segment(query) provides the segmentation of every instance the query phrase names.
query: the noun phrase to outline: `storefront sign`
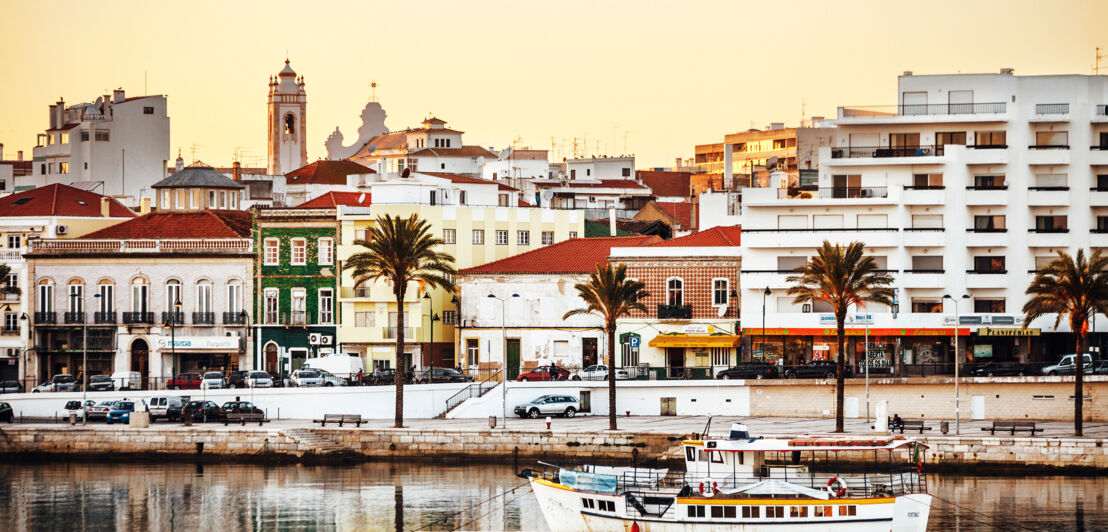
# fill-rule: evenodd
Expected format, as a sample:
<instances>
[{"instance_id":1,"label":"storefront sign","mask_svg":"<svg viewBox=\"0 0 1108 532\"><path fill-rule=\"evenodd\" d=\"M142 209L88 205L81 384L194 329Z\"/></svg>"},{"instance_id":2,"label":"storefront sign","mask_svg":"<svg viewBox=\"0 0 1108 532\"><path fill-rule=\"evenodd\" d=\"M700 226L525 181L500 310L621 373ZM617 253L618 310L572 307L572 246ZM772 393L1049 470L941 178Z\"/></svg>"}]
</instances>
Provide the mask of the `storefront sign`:
<instances>
[{"instance_id":1,"label":"storefront sign","mask_svg":"<svg viewBox=\"0 0 1108 532\"><path fill-rule=\"evenodd\" d=\"M873 316L870 314L856 314L851 316L849 322L855 324L873 324Z\"/></svg>"},{"instance_id":2,"label":"storefront sign","mask_svg":"<svg viewBox=\"0 0 1108 532\"><path fill-rule=\"evenodd\" d=\"M711 334L711 326L704 324L689 324L691 325L686 325L683 329L684 334L689 335L706 335Z\"/></svg>"},{"instance_id":3,"label":"storefront sign","mask_svg":"<svg viewBox=\"0 0 1108 532\"><path fill-rule=\"evenodd\" d=\"M953 336L953 328L848 328L845 329L845 336L863 336L867 334L867 329L870 336L926 336L930 337ZM836 336L836 328L766 328L764 334L768 336ZM747 328L743 330L743 335L759 336L763 334L763 328ZM970 336L970 328L957 328L958 336Z\"/></svg>"},{"instance_id":4,"label":"storefront sign","mask_svg":"<svg viewBox=\"0 0 1108 532\"><path fill-rule=\"evenodd\" d=\"M973 353L974 359L983 358L991 358L993 355L992 345L986 344L982 345L978 344L974 346Z\"/></svg>"},{"instance_id":5,"label":"storefront sign","mask_svg":"<svg viewBox=\"0 0 1108 532\"><path fill-rule=\"evenodd\" d=\"M822 324L836 324L836 318L834 314L821 314L819 317L819 322Z\"/></svg>"},{"instance_id":6,"label":"storefront sign","mask_svg":"<svg viewBox=\"0 0 1108 532\"><path fill-rule=\"evenodd\" d=\"M1041 332L1041 329L1035 328L1029 328L1025 329L1021 328L982 328L977 330L977 336L994 337L1009 337L1032 336L1039 336Z\"/></svg>"},{"instance_id":7,"label":"storefront sign","mask_svg":"<svg viewBox=\"0 0 1108 532\"><path fill-rule=\"evenodd\" d=\"M186 336L177 336L176 338L164 337L159 338L156 342L158 349L193 350L237 350L239 347L239 336L214 336L208 337Z\"/></svg>"}]
</instances>

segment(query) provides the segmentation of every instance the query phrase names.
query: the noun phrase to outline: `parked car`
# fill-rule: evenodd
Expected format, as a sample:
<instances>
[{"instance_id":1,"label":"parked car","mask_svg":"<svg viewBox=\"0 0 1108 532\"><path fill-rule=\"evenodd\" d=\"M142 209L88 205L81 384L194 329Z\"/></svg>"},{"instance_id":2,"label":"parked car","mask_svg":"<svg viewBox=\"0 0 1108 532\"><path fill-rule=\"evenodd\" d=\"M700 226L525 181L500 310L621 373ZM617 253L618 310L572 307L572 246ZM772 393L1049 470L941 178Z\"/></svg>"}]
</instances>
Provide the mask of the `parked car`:
<instances>
[{"instance_id":1,"label":"parked car","mask_svg":"<svg viewBox=\"0 0 1108 532\"><path fill-rule=\"evenodd\" d=\"M748 362L741 362L730 368L719 371L716 375L716 379L766 379L779 377L778 367L774 364L760 361L750 361Z\"/></svg>"},{"instance_id":2,"label":"parked car","mask_svg":"<svg viewBox=\"0 0 1108 532\"><path fill-rule=\"evenodd\" d=\"M515 414L521 417L529 417L533 419L539 418L542 415L563 415L566 417L573 417L580 408L579 402L575 397L564 395L543 395L529 402L518 405L514 408Z\"/></svg>"},{"instance_id":3,"label":"parked car","mask_svg":"<svg viewBox=\"0 0 1108 532\"><path fill-rule=\"evenodd\" d=\"M1101 360L1093 364L1091 371L1092 374L1099 375L1108 375L1108 360Z\"/></svg>"},{"instance_id":4,"label":"parked car","mask_svg":"<svg viewBox=\"0 0 1108 532\"><path fill-rule=\"evenodd\" d=\"M177 396L155 396L150 399L149 405L150 417L151 422L155 421L159 418L165 418L171 421L175 420L174 410L179 415L180 409L185 402L184 398Z\"/></svg>"},{"instance_id":5,"label":"parked car","mask_svg":"<svg viewBox=\"0 0 1108 532\"><path fill-rule=\"evenodd\" d=\"M1042 368L1043 375L1071 375L1075 374L1076 362L1076 354L1066 354L1060 358L1058 363ZM1087 353L1083 355L1083 371L1086 375L1092 373L1092 356Z\"/></svg>"},{"instance_id":6,"label":"parked car","mask_svg":"<svg viewBox=\"0 0 1108 532\"><path fill-rule=\"evenodd\" d=\"M202 377L201 389L221 389L225 387L225 379L223 373L216 371L210 371L204 373Z\"/></svg>"},{"instance_id":7,"label":"parked car","mask_svg":"<svg viewBox=\"0 0 1108 532\"><path fill-rule=\"evenodd\" d=\"M88 407L88 420L99 419L106 419L110 411L116 400L105 400L95 405Z\"/></svg>"},{"instance_id":8,"label":"parked car","mask_svg":"<svg viewBox=\"0 0 1108 532\"><path fill-rule=\"evenodd\" d=\"M376 368L368 375L363 377L363 384L374 385L380 385L391 384L395 382L395 369L389 368Z\"/></svg>"},{"instance_id":9,"label":"parked car","mask_svg":"<svg viewBox=\"0 0 1108 532\"><path fill-rule=\"evenodd\" d=\"M263 371L250 371L243 381L246 386L253 388L268 388L273 386L273 381L270 375Z\"/></svg>"},{"instance_id":10,"label":"parked car","mask_svg":"<svg viewBox=\"0 0 1108 532\"><path fill-rule=\"evenodd\" d=\"M571 380L589 380L602 381L608 379L608 369L606 365L600 364L596 364L585 368L573 374ZM615 376L616 380L626 380L630 378L629 373L624 369L618 367L615 371Z\"/></svg>"},{"instance_id":11,"label":"parked car","mask_svg":"<svg viewBox=\"0 0 1108 532\"><path fill-rule=\"evenodd\" d=\"M270 372L272 373L267 373L271 379L272 387L284 387L285 385L284 379L279 374Z\"/></svg>"},{"instance_id":12,"label":"parked car","mask_svg":"<svg viewBox=\"0 0 1108 532\"><path fill-rule=\"evenodd\" d=\"M555 366L541 366L529 371L521 374L515 379L520 382L537 381L569 380L570 376L570 372L563 368Z\"/></svg>"},{"instance_id":13,"label":"parked car","mask_svg":"<svg viewBox=\"0 0 1108 532\"><path fill-rule=\"evenodd\" d=\"M7 393L19 393L22 391L22 387L18 381L13 380L11 381L0 381L0 394Z\"/></svg>"},{"instance_id":14,"label":"parked car","mask_svg":"<svg viewBox=\"0 0 1108 532\"><path fill-rule=\"evenodd\" d=\"M244 413L257 413L264 414L264 411L250 402L244 401L230 401L223 404L221 411L224 417L228 414L233 413L237 414Z\"/></svg>"},{"instance_id":15,"label":"parked car","mask_svg":"<svg viewBox=\"0 0 1108 532\"><path fill-rule=\"evenodd\" d=\"M94 375L89 377L88 384L88 391L114 391L115 387L111 377L107 375Z\"/></svg>"},{"instance_id":16,"label":"parked car","mask_svg":"<svg viewBox=\"0 0 1108 532\"><path fill-rule=\"evenodd\" d=\"M186 389L200 389L202 380L200 373L182 373L166 381L166 388L175 390Z\"/></svg>"},{"instance_id":17,"label":"parked car","mask_svg":"<svg viewBox=\"0 0 1108 532\"><path fill-rule=\"evenodd\" d=\"M251 372L244 370L237 371L234 371L229 373L226 378L226 388L230 389L235 388L246 388L248 384L246 380Z\"/></svg>"},{"instance_id":18,"label":"parked car","mask_svg":"<svg viewBox=\"0 0 1108 532\"><path fill-rule=\"evenodd\" d=\"M293 372L290 378L290 385L298 387L302 387L321 386L323 383L323 377L319 370L309 369L301 369Z\"/></svg>"},{"instance_id":19,"label":"parked car","mask_svg":"<svg viewBox=\"0 0 1108 532\"><path fill-rule=\"evenodd\" d=\"M790 379L801 378L821 378L834 379L836 376L836 362L828 360L815 360L804 365L785 368L785 377ZM844 367L844 378L848 378L853 376L853 369L848 365Z\"/></svg>"},{"instance_id":20,"label":"parked car","mask_svg":"<svg viewBox=\"0 0 1108 532\"><path fill-rule=\"evenodd\" d=\"M51 380L46 381L33 389L32 392L52 392L71 391L76 390L77 382L74 376L67 374L59 374L54 376Z\"/></svg>"},{"instance_id":21,"label":"parked car","mask_svg":"<svg viewBox=\"0 0 1108 532\"><path fill-rule=\"evenodd\" d=\"M216 420L223 419L223 414L219 406L212 401L193 400L187 403L185 409L191 412L192 420L198 422L205 422L211 420Z\"/></svg>"},{"instance_id":22,"label":"parked car","mask_svg":"<svg viewBox=\"0 0 1108 532\"><path fill-rule=\"evenodd\" d=\"M6 402L0 402L0 421L5 421L9 423L14 423L14 411L10 404Z\"/></svg>"},{"instance_id":23,"label":"parked car","mask_svg":"<svg viewBox=\"0 0 1108 532\"><path fill-rule=\"evenodd\" d=\"M71 400L66 402L65 406L63 408L63 417L67 418L71 415L75 415L79 419L83 419L87 408L95 405L95 402L91 400L87 400L83 402L79 400Z\"/></svg>"},{"instance_id":24,"label":"parked car","mask_svg":"<svg viewBox=\"0 0 1108 532\"><path fill-rule=\"evenodd\" d=\"M421 374L419 382L426 383L450 383L471 382L474 380L472 376L465 375L451 368L436 368L427 370Z\"/></svg>"},{"instance_id":25,"label":"parked car","mask_svg":"<svg viewBox=\"0 0 1108 532\"><path fill-rule=\"evenodd\" d=\"M322 386L345 386L348 384L346 379L337 376L325 370L319 369L312 370L319 372L322 382Z\"/></svg>"},{"instance_id":26,"label":"parked car","mask_svg":"<svg viewBox=\"0 0 1108 532\"><path fill-rule=\"evenodd\" d=\"M125 390L142 389L142 378L140 373L136 371L120 371L112 374L111 379L116 390Z\"/></svg>"},{"instance_id":27,"label":"parked car","mask_svg":"<svg viewBox=\"0 0 1108 532\"><path fill-rule=\"evenodd\" d=\"M134 401L125 400L114 403L106 419L106 424L121 423L129 423L129 417L136 407Z\"/></svg>"},{"instance_id":28,"label":"parked car","mask_svg":"<svg viewBox=\"0 0 1108 532\"><path fill-rule=\"evenodd\" d=\"M992 361L979 365L970 370L970 374L974 376L1022 376L1027 374L1027 367L1022 363L1010 361L1003 361L1001 362Z\"/></svg>"}]
</instances>

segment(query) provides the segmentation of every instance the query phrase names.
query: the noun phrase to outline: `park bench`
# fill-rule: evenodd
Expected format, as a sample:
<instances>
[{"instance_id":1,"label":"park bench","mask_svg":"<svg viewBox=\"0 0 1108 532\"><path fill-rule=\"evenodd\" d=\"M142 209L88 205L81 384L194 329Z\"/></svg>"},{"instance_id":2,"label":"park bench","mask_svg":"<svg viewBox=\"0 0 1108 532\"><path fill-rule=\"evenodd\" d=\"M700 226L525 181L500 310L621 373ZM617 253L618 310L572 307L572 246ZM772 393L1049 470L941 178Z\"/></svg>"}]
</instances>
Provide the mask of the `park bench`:
<instances>
[{"instance_id":1,"label":"park bench","mask_svg":"<svg viewBox=\"0 0 1108 532\"><path fill-rule=\"evenodd\" d=\"M263 413L227 413L224 422L225 427L228 423L238 422L242 427L248 422L258 422L259 426L268 421Z\"/></svg>"},{"instance_id":2,"label":"park bench","mask_svg":"<svg viewBox=\"0 0 1108 532\"><path fill-rule=\"evenodd\" d=\"M993 436L998 432L1009 432L1012 436L1018 431L1025 431L1030 432L1033 437L1036 431L1041 432L1044 430L1036 428L1036 422L1030 421L993 421L991 427L982 427L982 431L989 431Z\"/></svg>"},{"instance_id":3,"label":"park bench","mask_svg":"<svg viewBox=\"0 0 1108 532\"><path fill-rule=\"evenodd\" d=\"M363 421L363 420L360 414L324 414L323 419L317 419L313 422L320 423L322 428L328 423L336 423L341 427L345 423L354 423L358 428Z\"/></svg>"},{"instance_id":4,"label":"park bench","mask_svg":"<svg viewBox=\"0 0 1108 532\"><path fill-rule=\"evenodd\" d=\"M903 434L905 430L916 431L918 430L921 435L926 430L932 430L933 427L927 426L923 420L903 420L899 426L893 429L894 430L899 429L901 434Z\"/></svg>"}]
</instances>

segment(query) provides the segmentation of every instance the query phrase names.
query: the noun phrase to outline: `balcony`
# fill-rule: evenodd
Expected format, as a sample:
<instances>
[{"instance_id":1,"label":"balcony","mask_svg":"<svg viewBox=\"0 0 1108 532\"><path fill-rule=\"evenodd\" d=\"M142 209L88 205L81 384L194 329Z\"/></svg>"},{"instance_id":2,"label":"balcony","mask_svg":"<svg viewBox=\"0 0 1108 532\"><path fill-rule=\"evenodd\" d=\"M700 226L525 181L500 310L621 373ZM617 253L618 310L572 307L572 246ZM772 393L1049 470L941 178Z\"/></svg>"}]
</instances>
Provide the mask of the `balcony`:
<instances>
[{"instance_id":1,"label":"balcony","mask_svg":"<svg viewBox=\"0 0 1108 532\"><path fill-rule=\"evenodd\" d=\"M1097 146L1091 146L1089 156L1089 164L1093 166L1108 166L1108 145L1099 145Z\"/></svg>"},{"instance_id":2,"label":"balcony","mask_svg":"<svg viewBox=\"0 0 1108 532\"><path fill-rule=\"evenodd\" d=\"M900 285L905 288L940 288L944 287L946 283L945 276L945 270L940 269L936 270L914 269L904 270L904 272L896 278Z\"/></svg>"},{"instance_id":3,"label":"balcony","mask_svg":"<svg viewBox=\"0 0 1108 532\"><path fill-rule=\"evenodd\" d=\"M128 324L153 324L155 321L155 312L123 312L123 323Z\"/></svg>"},{"instance_id":4,"label":"balcony","mask_svg":"<svg viewBox=\"0 0 1108 532\"><path fill-rule=\"evenodd\" d=\"M16 336L20 335L20 328L9 328L5 327L2 329L0 329L0 336Z\"/></svg>"},{"instance_id":5,"label":"balcony","mask_svg":"<svg viewBox=\"0 0 1108 532\"><path fill-rule=\"evenodd\" d=\"M0 291L0 301L20 301L21 294L17 293L4 291Z\"/></svg>"},{"instance_id":6,"label":"balcony","mask_svg":"<svg viewBox=\"0 0 1108 532\"><path fill-rule=\"evenodd\" d=\"M942 205L946 203L946 196L945 187L941 186L905 186L902 201L906 205Z\"/></svg>"},{"instance_id":7,"label":"balcony","mask_svg":"<svg viewBox=\"0 0 1108 532\"><path fill-rule=\"evenodd\" d=\"M1030 187L1028 190L1028 206L1068 206L1070 203L1069 187L1063 186L1057 187Z\"/></svg>"},{"instance_id":8,"label":"balcony","mask_svg":"<svg viewBox=\"0 0 1108 532\"><path fill-rule=\"evenodd\" d=\"M843 187L820 188L813 190L807 190L796 188L778 188L778 199L796 199L800 200L811 199L852 199L875 198L888 198L888 187Z\"/></svg>"},{"instance_id":9,"label":"balcony","mask_svg":"<svg viewBox=\"0 0 1108 532\"><path fill-rule=\"evenodd\" d=\"M85 323L86 317L85 312L65 312L63 315L63 319L64 323L69 324L81 324Z\"/></svg>"},{"instance_id":10,"label":"balcony","mask_svg":"<svg viewBox=\"0 0 1108 532\"><path fill-rule=\"evenodd\" d=\"M1069 115L1070 111L1068 103L1049 103L1045 104L1035 104L1034 115L1028 120L1032 122L1064 122L1069 120Z\"/></svg>"},{"instance_id":11,"label":"balcony","mask_svg":"<svg viewBox=\"0 0 1108 532\"><path fill-rule=\"evenodd\" d=\"M382 327L382 335L384 339L396 339L399 331L398 327L392 326L394 327ZM416 329L412 327L404 327L404 336L406 340L414 338Z\"/></svg>"},{"instance_id":12,"label":"balcony","mask_svg":"<svg viewBox=\"0 0 1108 532\"><path fill-rule=\"evenodd\" d=\"M1091 248L1108 248L1108 230L1101 230L1093 229L1090 231L1089 244Z\"/></svg>"},{"instance_id":13,"label":"balcony","mask_svg":"<svg viewBox=\"0 0 1108 532\"><path fill-rule=\"evenodd\" d=\"M281 319L280 321L281 325L302 327L307 325L307 315L305 311L287 311L281 313Z\"/></svg>"},{"instance_id":14,"label":"balcony","mask_svg":"<svg viewBox=\"0 0 1108 532\"><path fill-rule=\"evenodd\" d=\"M687 320L692 318L692 305L657 305L657 315L658 319Z\"/></svg>"},{"instance_id":15,"label":"balcony","mask_svg":"<svg viewBox=\"0 0 1108 532\"><path fill-rule=\"evenodd\" d=\"M1010 287L1006 270L981 271L973 270L967 270L965 279L967 288L1005 288Z\"/></svg>"},{"instance_id":16,"label":"balcony","mask_svg":"<svg viewBox=\"0 0 1108 532\"><path fill-rule=\"evenodd\" d=\"M178 239L168 240L146 239L114 240L73 239L54 240L32 240L28 242L28 255L61 255L144 254L162 253L185 254L214 254L251 255L253 252L252 239Z\"/></svg>"},{"instance_id":17,"label":"balcony","mask_svg":"<svg viewBox=\"0 0 1108 532\"><path fill-rule=\"evenodd\" d=\"M223 324L228 325L246 325L246 316L244 312L223 312Z\"/></svg>"},{"instance_id":18,"label":"balcony","mask_svg":"<svg viewBox=\"0 0 1108 532\"><path fill-rule=\"evenodd\" d=\"M787 280L788 276L794 273L790 270L743 270L741 273L741 282L742 286L769 287L773 289L784 289L790 286Z\"/></svg>"},{"instance_id":19,"label":"balcony","mask_svg":"<svg viewBox=\"0 0 1108 532\"><path fill-rule=\"evenodd\" d=\"M1026 161L1028 165L1048 166L1051 165L1065 165L1070 164L1070 153L1068 145L1031 145L1026 155Z\"/></svg>"},{"instance_id":20,"label":"balcony","mask_svg":"<svg viewBox=\"0 0 1108 532\"><path fill-rule=\"evenodd\" d=\"M1004 120L1003 116L1007 111L1005 102L982 102L978 103L912 104L877 106L859 106L839 107L837 116L840 122L846 119L845 123L900 123L907 122L918 123L935 122L937 117L942 117L944 121L958 122L967 121L993 121Z\"/></svg>"},{"instance_id":21,"label":"balcony","mask_svg":"<svg viewBox=\"0 0 1108 532\"><path fill-rule=\"evenodd\" d=\"M802 229L744 229L743 244L744 248L779 248L784 247L807 248L819 248L825 240L860 239L866 242L867 247L894 247L899 246L899 232L897 228L852 228Z\"/></svg>"},{"instance_id":22,"label":"balcony","mask_svg":"<svg viewBox=\"0 0 1108 532\"><path fill-rule=\"evenodd\" d=\"M912 160L905 163L915 163L938 162L936 161L915 161L921 158L942 157L945 152L944 145L923 145L912 147L831 147L831 159L835 160L840 159L896 159L911 158Z\"/></svg>"},{"instance_id":23,"label":"balcony","mask_svg":"<svg viewBox=\"0 0 1108 532\"><path fill-rule=\"evenodd\" d=\"M966 242L966 247L1006 247L1008 244L1008 239L1006 229L967 229Z\"/></svg>"},{"instance_id":24,"label":"balcony","mask_svg":"<svg viewBox=\"0 0 1108 532\"><path fill-rule=\"evenodd\" d=\"M94 323L99 324L113 324L117 323L117 316L116 312L94 312Z\"/></svg>"},{"instance_id":25,"label":"balcony","mask_svg":"<svg viewBox=\"0 0 1108 532\"><path fill-rule=\"evenodd\" d=\"M215 325L215 312L192 312L192 323L195 325Z\"/></svg>"},{"instance_id":26,"label":"balcony","mask_svg":"<svg viewBox=\"0 0 1108 532\"><path fill-rule=\"evenodd\" d=\"M367 299L371 297L371 287L365 286L360 286L356 287L341 287L340 297L343 299Z\"/></svg>"},{"instance_id":27,"label":"balcony","mask_svg":"<svg viewBox=\"0 0 1108 532\"><path fill-rule=\"evenodd\" d=\"M1103 123L1108 122L1108 105L1101 104L1094 107L1094 115L1091 121L1095 123Z\"/></svg>"},{"instance_id":28,"label":"balcony","mask_svg":"<svg viewBox=\"0 0 1108 532\"><path fill-rule=\"evenodd\" d=\"M996 165L1007 164L1009 160L1008 155L1007 145L970 145L965 152L965 161L967 165Z\"/></svg>"},{"instance_id":29,"label":"balcony","mask_svg":"<svg viewBox=\"0 0 1108 532\"><path fill-rule=\"evenodd\" d=\"M904 247L940 247L945 245L946 241L945 228L905 228L903 231L902 239Z\"/></svg>"},{"instance_id":30,"label":"balcony","mask_svg":"<svg viewBox=\"0 0 1108 532\"><path fill-rule=\"evenodd\" d=\"M1067 247L1069 239L1066 234L1070 231L1067 229L1028 229L1027 247Z\"/></svg>"},{"instance_id":31,"label":"balcony","mask_svg":"<svg viewBox=\"0 0 1108 532\"><path fill-rule=\"evenodd\" d=\"M185 314L182 312L164 312L164 310L161 314L162 319L162 323L167 324L167 325L171 323L175 326L183 325L186 323L185 318Z\"/></svg>"},{"instance_id":32,"label":"balcony","mask_svg":"<svg viewBox=\"0 0 1108 532\"><path fill-rule=\"evenodd\" d=\"M1007 186L993 186L979 187L971 186L966 188L965 199L966 205L981 206L1006 206L1008 202Z\"/></svg>"},{"instance_id":33,"label":"balcony","mask_svg":"<svg viewBox=\"0 0 1108 532\"><path fill-rule=\"evenodd\" d=\"M38 312L34 312L34 323L39 324L57 324L57 313L52 311L48 312L36 311Z\"/></svg>"}]
</instances>

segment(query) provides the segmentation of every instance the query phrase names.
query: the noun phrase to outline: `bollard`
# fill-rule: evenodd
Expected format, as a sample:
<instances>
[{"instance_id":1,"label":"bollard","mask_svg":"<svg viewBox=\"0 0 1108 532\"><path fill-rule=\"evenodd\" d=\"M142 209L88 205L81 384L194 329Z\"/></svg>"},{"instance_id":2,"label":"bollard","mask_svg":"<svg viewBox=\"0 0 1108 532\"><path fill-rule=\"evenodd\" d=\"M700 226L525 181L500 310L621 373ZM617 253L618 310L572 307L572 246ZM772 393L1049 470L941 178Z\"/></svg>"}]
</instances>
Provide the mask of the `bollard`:
<instances>
[{"instance_id":1,"label":"bollard","mask_svg":"<svg viewBox=\"0 0 1108 532\"><path fill-rule=\"evenodd\" d=\"M949 430L949 422L947 421L944 421L940 422L940 429L942 434L947 434Z\"/></svg>"},{"instance_id":2,"label":"bollard","mask_svg":"<svg viewBox=\"0 0 1108 532\"><path fill-rule=\"evenodd\" d=\"M630 416L630 412L629 410L625 412L625 417L629 417Z\"/></svg>"},{"instance_id":3,"label":"bollard","mask_svg":"<svg viewBox=\"0 0 1108 532\"><path fill-rule=\"evenodd\" d=\"M495 416L490 416L489 419L489 428L491 429L496 428L497 421L497 417Z\"/></svg>"},{"instance_id":4,"label":"bollard","mask_svg":"<svg viewBox=\"0 0 1108 532\"><path fill-rule=\"evenodd\" d=\"M76 423L76 413L74 412L70 412L69 415L69 421L70 425L75 425Z\"/></svg>"},{"instance_id":5,"label":"bollard","mask_svg":"<svg viewBox=\"0 0 1108 532\"><path fill-rule=\"evenodd\" d=\"M551 417L547 416L549 417L546 417L546 428L548 431L551 430Z\"/></svg>"}]
</instances>

